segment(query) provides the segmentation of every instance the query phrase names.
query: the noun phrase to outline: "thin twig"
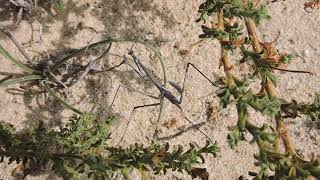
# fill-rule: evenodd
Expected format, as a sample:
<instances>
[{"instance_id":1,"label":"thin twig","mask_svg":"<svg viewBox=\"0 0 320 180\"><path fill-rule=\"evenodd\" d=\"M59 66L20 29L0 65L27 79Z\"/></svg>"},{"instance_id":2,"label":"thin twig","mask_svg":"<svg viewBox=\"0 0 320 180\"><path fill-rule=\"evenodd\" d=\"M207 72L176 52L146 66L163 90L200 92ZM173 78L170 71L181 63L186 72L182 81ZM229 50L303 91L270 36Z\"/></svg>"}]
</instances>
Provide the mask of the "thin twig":
<instances>
[{"instance_id":1,"label":"thin twig","mask_svg":"<svg viewBox=\"0 0 320 180\"><path fill-rule=\"evenodd\" d=\"M306 63L306 59L299 55L300 54L295 54L295 56L296 56L303 60L303 63Z\"/></svg>"},{"instance_id":2,"label":"thin twig","mask_svg":"<svg viewBox=\"0 0 320 180\"><path fill-rule=\"evenodd\" d=\"M27 54L23 48L11 34L9 31L4 28L0 26L1 33L2 31L15 45L22 54L27 60L30 64L33 64L31 59Z\"/></svg>"}]
</instances>

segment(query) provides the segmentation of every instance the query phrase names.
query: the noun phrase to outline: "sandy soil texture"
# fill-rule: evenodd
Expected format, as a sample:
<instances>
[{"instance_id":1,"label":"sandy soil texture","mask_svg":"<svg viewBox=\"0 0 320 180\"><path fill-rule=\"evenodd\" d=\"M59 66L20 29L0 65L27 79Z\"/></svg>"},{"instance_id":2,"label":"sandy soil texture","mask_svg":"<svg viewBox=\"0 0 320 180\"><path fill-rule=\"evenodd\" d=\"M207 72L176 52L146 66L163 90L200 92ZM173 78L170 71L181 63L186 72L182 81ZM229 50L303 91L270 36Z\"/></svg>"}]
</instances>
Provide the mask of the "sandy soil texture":
<instances>
[{"instance_id":1,"label":"sandy soil texture","mask_svg":"<svg viewBox=\"0 0 320 180\"><path fill-rule=\"evenodd\" d=\"M24 14L20 23L16 25L18 9L7 0L0 0L0 25L8 28L13 35L23 46L31 57L36 61L46 57L60 57L68 50L85 46L90 42L94 42L106 36L135 37L152 40L154 46L160 50L166 62L168 79L181 84L188 61L194 64L212 79L223 76L223 69L219 68L220 46L216 40L206 40L191 48L189 46L199 41L198 35L202 32L199 24L194 21L198 18L197 9L202 1L168 0L80 0L63 0L63 11L54 17L46 4L39 4L37 15ZM258 148L247 142L241 142L235 150L230 149L227 142L228 127L236 124L237 118L234 105L222 110L218 98L211 95L216 89L195 71L191 70L186 84L185 95L182 105L187 117L196 123L207 122L200 128L208 135L219 143L221 151L217 157L207 156L206 165L210 174L210 179L235 179L242 175L249 178L248 171L255 171L253 155ZM287 0L268 4L268 10L273 19L269 21L263 21L258 30L259 39L269 42L273 41L279 32L280 34L274 45L282 52L289 52L301 56L305 59L296 58L287 68L305 70L319 74L320 64L320 11L316 10L309 14L303 10L303 1L297 0ZM143 80L132 70L128 67L123 66L113 71L93 76L89 76L69 89L72 95L69 100L73 104L80 109L104 116L119 84L125 85L158 96L158 90L149 82ZM48 126L55 127L67 119L71 112L62 108L59 104L51 101L44 102L42 97L37 97L27 92L17 92L18 86L11 86L7 88L0 88L0 121L13 123L18 131L32 126L42 119ZM319 75L311 76L307 74L277 73L279 77L278 93L283 98L306 102L313 101L314 95L320 92L320 80ZM320 153L320 131L307 117L286 120L297 151L307 158ZM138 109L134 114L133 118L126 132L122 145L138 142L148 143L152 138L155 128L151 122L157 119L159 107ZM116 132L112 136L111 144L118 142L133 107L138 105L154 103L155 100L124 89L121 89L111 110L121 117ZM176 107L166 101L161 124L175 122L170 128L162 124L160 136L163 137L177 133L181 128L190 126ZM114 45L108 55L99 62L99 67L109 67L120 62L122 57L133 44L127 43ZM159 62L151 52L140 45L135 45L134 50L146 66L153 70L158 76L162 78L162 70ZM178 144L187 145L191 143L201 146L206 140L202 134L195 130L190 130L176 137L166 140L173 145ZM18 69L0 55L0 77L12 73L19 73ZM9 39L0 33L0 43L13 55L18 58L24 59ZM10 175L15 164L0 163L0 179L12 179ZM85 64L99 55L105 47L100 47L90 53L92 55L74 60L74 63ZM154 179L191 179L191 177L183 174L170 172L164 176L150 176ZM269 123L275 124L259 114L253 114L250 118L257 124ZM49 172L44 175L28 176L27 179L50 179L57 178ZM209 108L214 109L209 118L206 112ZM133 173L133 179L138 179L140 173Z\"/></svg>"}]
</instances>

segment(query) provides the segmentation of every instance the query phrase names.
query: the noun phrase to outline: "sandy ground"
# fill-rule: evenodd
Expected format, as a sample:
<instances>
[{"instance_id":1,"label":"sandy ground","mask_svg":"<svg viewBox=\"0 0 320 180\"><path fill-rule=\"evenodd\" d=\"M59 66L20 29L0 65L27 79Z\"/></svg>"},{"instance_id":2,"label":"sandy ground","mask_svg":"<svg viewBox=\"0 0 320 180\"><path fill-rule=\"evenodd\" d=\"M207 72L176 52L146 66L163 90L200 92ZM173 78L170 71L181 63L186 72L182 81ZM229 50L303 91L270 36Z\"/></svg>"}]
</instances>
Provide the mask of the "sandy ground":
<instances>
[{"instance_id":1,"label":"sandy ground","mask_svg":"<svg viewBox=\"0 0 320 180\"><path fill-rule=\"evenodd\" d=\"M38 8L41 12L36 21L26 14L19 25L15 25L17 9L6 0L0 0L0 25L7 27L16 38L24 47L30 56L37 59L48 54L58 56L70 48L84 47L92 38L92 42L99 40L104 34L108 36L128 36L154 40L154 45L160 50L166 61L168 79L181 83L187 63L192 62L213 80L217 76L223 76L223 71L219 67L219 45L217 41L205 41L191 50L186 54L180 53L199 40L197 36L201 33L200 24L194 23L197 16L197 9L201 1L167 0L110 0L106 2L101 0L64 1L63 12L53 18L48 8ZM182 106L186 115L196 123L207 122L201 129L220 144L221 151L216 159L209 155L206 160L206 166L210 174L210 179L235 179L242 175L249 178L246 172L255 170L253 155L258 148L246 142L241 142L235 150L230 149L227 142L228 127L236 123L237 116L233 107L221 109L218 98L208 94L216 90L203 78L192 69L189 75L184 99ZM280 31L280 35L275 44L281 52L291 52L305 57L305 62L297 57L288 68L317 72L320 67L320 10L308 14L303 9L303 1L293 0L275 2L268 5L269 13L272 17L272 21L264 21L258 29L259 36L263 41L272 42ZM103 116L109 106L119 84L123 84L158 96L158 91L149 83L141 79L129 68L124 66L114 71L94 76L87 76L84 80L70 89L73 95L70 99L71 103L83 110L96 113ZM46 108L41 108L37 103L37 98L28 93L21 95L12 93L15 86L0 89L0 120L12 123L19 130L33 126L38 120L43 120L50 126L55 127L70 116L70 111L63 110L61 106L50 101L45 102ZM315 93L320 91L319 77L301 74L277 73L281 76L278 87L278 91L281 97L306 102L312 101ZM307 158L320 151L320 131L313 125L309 119L304 116L294 120L287 120L296 150ZM156 120L158 113L158 108L144 108L136 111L126 133L125 138L121 145L127 145L134 142L150 142L155 128L151 122ZM113 112L120 115L120 121L111 143L117 143L131 111L134 106L156 102L153 99L122 89L112 108ZM176 121L174 125L168 128L161 126L161 137L177 133L181 128L189 125L176 107L166 101L162 123ZM148 50L137 44L133 49L141 57L142 61L161 78L162 72L159 61ZM191 130L167 141L173 145L193 143L200 146L206 141L205 137L195 130ZM109 55L100 62L100 66L108 67L120 62L120 58L114 54L122 56L132 44L127 43L114 45ZM24 59L12 43L4 36L0 34L0 43L17 58ZM20 72L11 64L0 55L1 64L0 69L1 75ZM3 162L0 166L0 179L13 179L9 176L15 164L8 165ZM171 173L161 176L151 176L155 179L190 179L189 176L178 173ZM269 121L258 114L251 114L251 119L259 125ZM56 176L49 174L37 176L28 176L27 179L52 179ZM214 110L213 116L207 118L206 111L210 105ZM97 57L103 47L92 52L91 58ZM42 44L40 37L39 22L42 26ZM89 61L82 57L79 61L84 64ZM133 173L132 178L139 179L138 173Z\"/></svg>"}]
</instances>

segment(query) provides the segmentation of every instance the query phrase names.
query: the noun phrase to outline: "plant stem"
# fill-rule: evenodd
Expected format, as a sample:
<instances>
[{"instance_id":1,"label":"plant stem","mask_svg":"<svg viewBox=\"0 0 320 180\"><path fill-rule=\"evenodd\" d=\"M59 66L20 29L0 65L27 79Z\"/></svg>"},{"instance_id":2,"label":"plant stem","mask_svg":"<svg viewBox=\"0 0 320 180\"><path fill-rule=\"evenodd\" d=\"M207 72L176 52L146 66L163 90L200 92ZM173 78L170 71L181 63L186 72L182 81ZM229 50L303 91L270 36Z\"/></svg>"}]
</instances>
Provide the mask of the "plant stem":
<instances>
[{"instance_id":1,"label":"plant stem","mask_svg":"<svg viewBox=\"0 0 320 180\"><path fill-rule=\"evenodd\" d=\"M262 51L262 47L261 46L255 30L256 27L254 21L250 18L245 18L245 22L249 36L253 39L251 39L253 43L252 42L252 46L255 52L260 53Z\"/></svg>"},{"instance_id":2,"label":"plant stem","mask_svg":"<svg viewBox=\"0 0 320 180\"><path fill-rule=\"evenodd\" d=\"M228 50L224 48L223 43L223 42L227 40L226 38L222 38L220 39L221 49L221 59L224 69L225 72L227 77L227 86L229 87L234 84L234 81L233 76L231 71L233 67L233 65L230 61L228 55L229 54ZM218 28L220 31L224 31L225 30L224 26L223 11L224 10L220 10L220 12L218 14Z\"/></svg>"},{"instance_id":3,"label":"plant stem","mask_svg":"<svg viewBox=\"0 0 320 180\"><path fill-rule=\"evenodd\" d=\"M276 116L275 121L276 119L277 130L280 136L281 137L287 152L291 155L295 155L295 151L291 142L291 139L287 130L286 125L283 120L281 115L280 113ZM260 53L262 51L262 47L261 46L255 30L256 29L254 21L250 18L245 18L245 22L249 36L252 37L252 47L256 53ZM271 82L267 80L266 84L264 85L263 86L267 93L268 93L269 97L275 97L278 95L277 94L274 87ZM279 147L279 144L276 144L276 151ZM275 141L278 143L279 143L279 141Z\"/></svg>"},{"instance_id":4,"label":"plant stem","mask_svg":"<svg viewBox=\"0 0 320 180\"><path fill-rule=\"evenodd\" d=\"M295 151L292 144L291 139L287 130L286 125L282 118L281 114L279 113L276 117L276 123L278 132L283 141L285 147L287 151L290 155L295 155Z\"/></svg>"}]
</instances>

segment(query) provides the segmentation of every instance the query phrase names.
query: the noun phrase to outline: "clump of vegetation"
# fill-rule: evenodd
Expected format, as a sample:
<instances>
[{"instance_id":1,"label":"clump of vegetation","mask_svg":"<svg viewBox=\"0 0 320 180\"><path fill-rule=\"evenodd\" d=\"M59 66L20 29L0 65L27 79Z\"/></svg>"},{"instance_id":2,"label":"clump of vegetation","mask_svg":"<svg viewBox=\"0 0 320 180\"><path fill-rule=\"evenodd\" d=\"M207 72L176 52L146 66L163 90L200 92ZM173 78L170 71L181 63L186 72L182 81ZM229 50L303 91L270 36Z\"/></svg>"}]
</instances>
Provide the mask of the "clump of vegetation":
<instances>
[{"instance_id":1,"label":"clump of vegetation","mask_svg":"<svg viewBox=\"0 0 320 180\"><path fill-rule=\"evenodd\" d=\"M37 94L48 93L52 96L66 107L79 114L84 114L81 111L71 106L57 95L61 94L67 97L68 96L66 90L78 82L82 80L83 77L90 73L99 73L106 72L113 69L117 66L107 69L96 70L93 68L99 60L105 56L110 50L112 43L116 43L131 42L143 44L148 48L155 53L162 65L163 70L164 69L163 60L160 53L146 42L140 40L127 38L113 38L109 37L104 40L94 43L79 49L75 49L65 56L52 62L53 61L48 59L37 63L32 60L14 37L4 28L0 27L0 31L6 35L15 45L24 57L25 61L24 62L13 57L5 48L0 45L0 53L22 71L22 74L10 75L0 80L0 87L4 87L15 84L32 83L33 86L38 86L37 90L32 93ZM102 46L108 43L108 46L104 52L96 58L92 60L85 65L79 65L72 71L65 72L59 68L65 64L73 58L83 55L88 51L98 46ZM81 76L73 76L82 72ZM119 66L124 63L124 61L117 65Z\"/></svg>"},{"instance_id":2,"label":"clump of vegetation","mask_svg":"<svg viewBox=\"0 0 320 180\"><path fill-rule=\"evenodd\" d=\"M17 168L21 169L25 177L35 167L41 168L50 166L49 169L68 179L84 179L94 177L99 179L104 178L110 178L121 174L122 177L129 178L128 173L134 168L140 170L144 178L143 171L151 171L155 174L165 173L169 170L189 173L192 177L199 177L207 180L209 175L206 169L197 167L198 164L204 163L204 154L211 154L215 156L219 149L217 143L212 143L208 141L204 147L197 149L192 145L186 150L181 146L170 148L169 144L161 145L154 142L147 146L140 144L133 144L126 148L109 146L107 142L111 133L109 129L116 117L111 116L104 120L100 120L93 115L88 114L72 106L61 97L66 89L75 83L68 84L68 78L72 78L70 74L74 74L80 71L87 73L91 71L91 65L108 53L111 47L111 43L118 42L133 42L143 44L154 52L161 62L163 61L160 53L154 48L145 42L134 39L120 38L108 38L101 41L73 51L64 57L55 61L54 63L36 64L32 62L30 58L21 46L6 29L2 28L0 30L9 37L26 59L28 63L24 63L14 57L0 45L0 53L7 59L23 71L21 75L4 77L0 82L0 86L4 87L15 84L24 84L30 82L41 90L37 93L47 93L67 108L76 113L63 128L56 130L46 128L41 121L39 126L25 133L15 133L12 125L3 123L0 124L0 156L3 162L4 157L9 157L9 163L15 162L19 164ZM84 53L90 49L102 44L110 44L107 48L101 55L84 66L66 74L62 75L58 68L72 58ZM108 69L99 72L109 71Z\"/></svg>"},{"instance_id":3,"label":"clump of vegetation","mask_svg":"<svg viewBox=\"0 0 320 180\"><path fill-rule=\"evenodd\" d=\"M257 144L259 148L259 152L254 156L257 160L256 165L260 167L260 171L248 173L256 179L307 179L311 177L320 178L320 161L316 159L305 161L296 153L289 134L286 127L285 118L294 118L301 114L309 115L314 121L319 121L320 105L319 100L320 96L316 95L315 101L309 104L299 103L295 100L289 101L285 101L279 98L275 91L278 79L274 74L275 70L298 73L312 73L305 71L289 70L284 67L293 60L293 55L286 53L281 53L270 43L261 42L255 32L256 25L259 25L262 20L270 18L264 5L258 6L252 2L239 0L207 0L199 6L200 18L196 21L210 21L211 26L203 25L201 26L203 33L198 37L203 38L218 39L221 45L221 64L223 65L225 74L224 82L226 87L218 94L224 107L234 104L236 105L238 116L238 121L236 125L232 127L228 139L231 148L235 148L239 142L244 139L244 133L248 132L254 137L251 141ZM240 50L242 57L238 63L243 63L247 64L253 68L252 72L243 77L236 77L234 71L234 66L230 60L230 51ZM253 124L249 118L249 108L268 116L270 120L275 120L276 124L276 130L270 127L266 124L260 127ZM249 83L259 79L261 86L260 92L253 92L249 87ZM281 152L280 148L281 139L285 148L285 152ZM244 34L246 29L248 35Z\"/></svg>"},{"instance_id":4,"label":"clump of vegetation","mask_svg":"<svg viewBox=\"0 0 320 180\"><path fill-rule=\"evenodd\" d=\"M211 154L215 156L218 149L217 144L211 144L208 142L204 147L197 149L192 145L186 150L181 146L170 148L168 143L163 146L153 142L146 147L141 144L133 144L126 148L109 146L107 142L111 133L110 128L116 118L112 116L103 120L99 120L93 116L88 114L74 115L64 127L56 130L46 128L41 121L38 126L28 132L19 133L15 133L12 125L3 123L0 124L0 157L3 161L4 157L9 157L9 164L15 161L24 172L29 172L34 167L45 167L68 179L73 179L96 178L100 179L105 178L109 179L120 174L123 178L129 178L128 173L134 168L140 170L143 175L143 171L151 171L155 174L166 173L169 169L175 171L186 172L194 177L202 176L204 178L208 176L206 169L197 168L196 165L204 162L203 154Z\"/></svg>"}]
</instances>

